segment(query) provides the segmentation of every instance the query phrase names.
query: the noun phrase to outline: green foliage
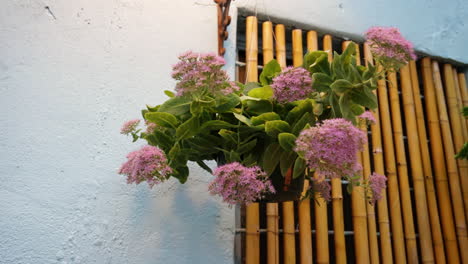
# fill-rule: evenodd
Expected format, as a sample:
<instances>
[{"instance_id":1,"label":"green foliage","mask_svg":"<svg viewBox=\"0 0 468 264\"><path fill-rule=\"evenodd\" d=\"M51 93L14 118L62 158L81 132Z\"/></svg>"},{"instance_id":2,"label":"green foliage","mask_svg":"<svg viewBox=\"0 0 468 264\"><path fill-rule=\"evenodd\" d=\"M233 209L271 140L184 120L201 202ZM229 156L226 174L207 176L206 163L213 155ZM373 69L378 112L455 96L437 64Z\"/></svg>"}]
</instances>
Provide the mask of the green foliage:
<instances>
[{"instance_id":1,"label":"green foliage","mask_svg":"<svg viewBox=\"0 0 468 264\"><path fill-rule=\"evenodd\" d=\"M456 159L468 159L468 142L465 142L465 143L460 151L455 156Z\"/></svg>"},{"instance_id":2,"label":"green foliage","mask_svg":"<svg viewBox=\"0 0 468 264\"><path fill-rule=\"evenodd\" d=\"M260 83L264 86L269 85L272 83L272 79L279 73L281 72L281 67L279 64L276 60L271 60L270 62L265 65L259 78L260 79Z\"/></svg>"},{"instance_id":3,"label":"green foliage","mask_svg":"<svg viewBox=\"0 0 468 264\"><path fill-rule=\"evenodd\" d=\"M265 65L259 77L259 83L238 84L241 91L227 95L211 95L204 87L202 92L178 96L170 91L163 91L170 98L162 104L154 107L147 106L142 112L144 119L158 126L150 133L137 131L132 134L133 139L143 138L151 145L160 147L164 151L173 170L172 176L182 182L186 182L189 172L187 165L188 161L193 161L206 171L211 172L205 161L212 160L227 162L238 161L247 166L259 165L269 175L279 169L284 177L288 170L292 170L293 178L304 177L307 162L294 151L296 139L303 130L324 119L342 117L354 121L357 115L362 114L365 108L373 109L377 107L377 98L373 92L376 88L376 82L379 77L375 67L371 65L367 67L356 65L356 45L351 43L342 54L334 54L333 63L328 61L329 53L322 51L309 52L304 57L303 67L309 71L312 78L315 91L307 99L285 103L275 101L272 86L273 78L281 72L281 67L275 59Z\"/></svg>"}]
</instances>

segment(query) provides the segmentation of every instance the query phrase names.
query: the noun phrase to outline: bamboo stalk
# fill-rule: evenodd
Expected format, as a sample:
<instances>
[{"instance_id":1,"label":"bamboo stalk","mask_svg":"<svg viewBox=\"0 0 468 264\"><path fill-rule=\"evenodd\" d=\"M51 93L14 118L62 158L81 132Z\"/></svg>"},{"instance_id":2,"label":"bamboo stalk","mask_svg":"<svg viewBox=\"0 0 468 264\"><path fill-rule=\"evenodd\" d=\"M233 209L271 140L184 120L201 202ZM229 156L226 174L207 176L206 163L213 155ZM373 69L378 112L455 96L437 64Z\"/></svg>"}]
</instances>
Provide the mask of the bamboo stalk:
<instances>
[{"instance_id":1,"label":"bamboo stalk","mask_svg":"<svg viewBox=\"0 0 468 264\"><path fill-rule=\"evenodd\" d=\"M409 156L411 164L411 172L413 183L417 221L418 225L421 256L422 263L434 263L434 254L432 246L432 237L428 209L425 186L423 175L422 160L419 145L419 134L414 132L417 131L416 115L412 89L410 66L406 64L400 71L402 95L408 142ZM401 138L400 143L403 144L403 138ZM415 259L416 263L419 259Z\"/></svg>"},{"instance_id":2,"label":"bamboo stalk","mask_svg":"<svg viewBox=\"0 0 468 264\"><path fill-rule=\"evenodd\" d=\"M397 165L397 172L400 189L400 194L402 206L404 228L407 254L407 259L409 263L417 263L418 259L417 242L414 227L411 198L408 175L407 163L405 153L400 108L396 75L394 72L389 72L387 76L389 80L389 98L391 107L392 123L395 148Z\"/></svg>"},{"instance_id":3,"label":"bamboo stalk","mask_svg":"<svg viewBox=\"0 0 468 264\"><path fill-rule=\"evenodd\" d=\"M369 254L369 248L376 247L377 245L369 244L368 235L367 214L366 210L365 191L362 186L355 186L351 194L353 227L354 233L355 255L357 263L370 263ZM366 143L362 152L358 152L357 154L359 161L363 168L362 175L370 175L370 160L368 148L368 144ZM356 63L360 65L359 45L356 45ZM367 125L363 123L359 128L367 135ZM347 46L352 42L350 41L346 41L342 43L342 50L345 50ZM363 177L361 177L360 182L363 183ZM366 162L363 161L367 158ZM375 220L374 222L374 228L375 226Z\"/></svg>"},{"instance_id":4,"label":"bamboo stalk","mask_svg":"<svg viewBox=\"0 0 468 264\"><path fill-rule=\"evenodd\" d=\"M310 200L307 198L298 202L298 214L299 232L300 254L300 264L307 264L312 263L312 240L311 229L310 206ZM293 65L297 67L303 64L303 53L302 36L302 32L299 28L292 31L292 38L293 60ZM308 181L306 181L304 185L304 193L308 188Z\"/></svg>"},{"instance_id":5,"label":"bamboo stalk","mask_svg":"<svg viewBox=\"0 0 468 264\"><path fill-rule=\"evenodd\" d=\"M463 146L465 142L463 134L463 129L467 130L466 129L466 124L462 127L461 116L461 111L462 107L458 103L457 94L456 90L460 90L459 89L454 81L452 67L450 64L444 64L444 80L446 96L446 100L449 112L450 124L455 150L454 153L457 153ZM465 176L468 175L468 164L467 160L461 159L457 159L457 164L460 177L459 176L460 181L464 207L464 211L468 213L468 177ZM466 221L465 224L466 227Z\"/></svg>"},{"instance_id":6,"label":"bamboo stalk","mask_svg":"<svg viewBox=\"0 0 468 264\"><path fill-rule=\"evenodd\" d=\"M406 263L405 246L405 242L403 232L402 216L400 200L400 195L397 175L396 170L397 170L396 166L393 137L392 136L392 127L390 115L390 108L388 103L388 99L386 83L383 79L378 82L378 93L379 107L381 122L381 128L383 132L384 152L385 164L389 197L393 243L393 250L396 263Z\"/></svg>"},{"instance_id":7,"label":"bamboo stalk","mask_svg":"<svg viewBox=\"0 0 468 264\"><path fill-rule=\"evenodd\" d=\"M315 31L308 31L307 34L306 39L307 37L307 50L310 51L317 51L318 49L318 43L317 32Z\"/></svg>"},{"instance_id":8,"label":"bamboo stalk","mask_svg":"<svg viewBox=\"0 0 468 264\"><path fill-rule=\"evenodd\" d=\"M390 223L388 217L387 194L386 188L382 192L382 198L377 202L378 210L378 215L380 234L381 247L382 263L393 263L393 259L392 252L390 234ZM368 202L366 206L368 218L369 238L371 263L379 263L379 257L375 217L375 207ZM373 148L381 150L382 149L380 125L379 108L373 111L376 122L371 125L372 143ZM380 174L385 174L384 167L383 156L381 151L373 151L374 170ZM364 55L366 66L373 63L373 59L368 45L364 43ZM366 172L366 168L365 169L364 178L367 181L371 171Z\"/></svg>"},{"instance_id":9,"label":"bamboo stalk","mask_svg":"<svg viewBox=\"0 0 468 264\"><path fill-rule=\"evenodd\" d=\"M278 212L278 203L267 203L266 206L267 230L267 264L279 264L279 225L278 221L279 217ZM273 59L273 28L272 23L268 21L262 24L262 32L263 54L263 64L265 65Z\"/></svg>"},{"instance_id":10,"label":"bamboo stalk","mask_svg":"<svg viewBox=\"0 0 468 264\"><path fill-rule=\"evenodd\" d=\"M415 107L415 111L417 123L417 129L419 137L419 144L421 151L422 161L425 183L427 200L432 233L432 240L434 251L435 259L438 264L446 263L442 234L439 217L437 200L435 190L433 176L427 140L427 135L425 126L425 122L422 105L420 94L419 84L415 61L410 61L410 66L412 86L413 95Z\"/></svg>"},{"instance_id":11,"label":"bamboo stalk","mask_svg":"<svg viewBox=\"0 0 468 264\"><path fill-rule=\"evenodd\" d=\"M465 121L465 118L462 111L463 107L463 101L461 93L461 89L459 81L457 72L455 68L452 68L454 82L456 95L457 102L459 110L459 114L458 115L460 118L462 128L462 132L464 140L468 142L468 130L467 125ZM466 210L465 214L467 214L468 213Z\"/></svg>"},{"instance_id":12,"label":"bamboo stalk","mask_svg":"<svg viewBox=\"0 0 468 264\"><path fill-rule=\"evenodd\" d=\"M460 86L460 92L463 106L466 107L468 106L468 93L466 80L465 75L464 73L459 73L458 76L458 78ZM468 127L468 120L467 118L465 122L467 127ZM467 213L468 215L468 212Z\"/></svg>"},{"instance_id":13,"label":"bamboo stalk","mask_svg":"<svg viewBox=\"0 0 468 264\"><path fill-rule=\"evenodd\" d=\"M286 47L285 30L285 26L281 24L279 24L275 26L275 33L276 43L275 47L276 53L276 59L281 66L282 68L286 67Z\"/></svg>"},{"instance_id":14,"label":"bamboo stalk","mask_svg":"<svg viewBox=\"0 0 468 264\"><path fill-rule=\"evenodd\" d=\"M435 83L435 90L437 101L437 106L439 113L440 125L442 133L442 139L444 143L444 151L447 164L447 170L452 201L456 226L456 231L458 240L458 244L460 248L460 253L463 263L468 263L468 240L466 226L466 220L464 212L464 208L459 176L458 168L454 157L455 153L451 130L448 118L444 92L438 63L436 62L432 62L433 70L433 76ZM447 78L447 86L449 86L452 78Z\"/></svg>"},{"instance_id":15,"label":"bamboo stalk","mask_svg":"<svg viewBox=\"0 0 468 264\"><path fill-rule=\"evenodd\" d=\"M434 167L434 173L438 198L440 205L441 225L443 234L447 260L448 263L460 263L460 259L459 254L453 216L452 203L450 196L442 141L441 130L439 124L439 117L436 98L431 65L431 60L428 58L423 58L422 61L424 91L426 110L426 114L428 123L432 158L432 164Z\"/></svg>"},{"instance_id":16,"label":"bamboo stalk","mask_svg":"<svg viewBox=\"0 0 468 264\"><path fill-rule=\"evenodd\" d=\"M314 207L315 217L316 241L317 256L316 263L320 264L324 264L329 263L329 250L328 227L327 202L317 193L314 198L316 202L317 201ZM317 34L316 32L309 32L307 36L308 38L308 47L309 51L316 50L318 45ZM318 175L314 173L314 179L319 179Z\"/></svg>"},{"instance_id":17,"label":"bamboo stalk","mask_svg":"<svg viewBox=\"0 0 468 264\"><path fill-rule=\"evenodd\" d=\"M298 208L299 233L300 251L300 263L312 263L312 244L310 216L310 199L304 199L298 202ZM302 31L299 29L292 30L292 32L293 65L297 67L303 64L303 60ZM306 191L308 187L308 182L305 182L304 187L304 191Z\"/></svg>"},{"instance_id":18,"label":"bamboo stalk","mask_svg":"<svg viewBox=\"0 0 468 264\"><path fill-rule=\"evenodd\" d=\"M260 264L260 247L259 224L259 203L253 203L246 206L246 264ZM258 49L257 22L257 18L253 16L248 16L246 22L246 66L247 82L258 81L257 58Z\"/></svg>"},{"instance_id":19,"label":"bamboo stalk","mask_svg":"<svg viewBox=\"0 0 468 264\"><path fill-rule=\"evenodd\" d=\"M295 237L294 214L294 203L290 201L282 203L283 213L283 231L284 229L283 238L283 261L285 264L294 263L296 262L295 247ZM278 24L280 25L276 25L276 30L275 34L276 38L276 56L278 61L282 68L286 67L286 51L285 34L285 30L284 25Z\"/></svg>"},{"instance_id":20,"label":"bamboo stalk","mask_svg":"<svg viewBox=\"0 0 468 264\"><path fill-rule=\"evenodd\" d=\"M346 263L346 249L344 233L343 205L342 187L341 178L331 178L332 196L333 221L334 229L334 235L335 255L335 259L336 263ZM333 49L332 44L332 37L329 35L325 35L323 41L324 50L328 52L330 62L332 59L332 53Z\"/></svg>"}]
</instances>

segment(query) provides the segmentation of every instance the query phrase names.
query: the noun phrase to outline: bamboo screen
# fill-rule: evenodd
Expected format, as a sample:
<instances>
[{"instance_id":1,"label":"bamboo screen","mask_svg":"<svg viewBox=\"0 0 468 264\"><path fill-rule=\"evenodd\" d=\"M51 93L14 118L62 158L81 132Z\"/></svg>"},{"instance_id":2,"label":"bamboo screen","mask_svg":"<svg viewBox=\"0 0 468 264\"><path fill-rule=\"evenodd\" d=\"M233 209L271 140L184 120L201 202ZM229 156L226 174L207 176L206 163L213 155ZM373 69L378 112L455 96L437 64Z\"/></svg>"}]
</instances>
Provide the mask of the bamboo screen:
<instances>
[{"instance_id":1,"label":"bamboo screen","mask_svg":"<svg viewBox=\"0 0 468 264\"><path fill-rule=\"evenodd\" d=\"M399 72L388 74L389 82L379 81L377 91L379 107L375 114L377 121L368 131L368 146L359 156L365 179L374 171L388 176L387 189L375 207L365 202L362 189L356 187L350 196L346 191L346 182L332 181L332 202L327 204L319 197L314 201L252 204L238 209L236 236L236 263L254 264L333 263L468 263L467 217L468 209L468 162L454 159L454 155L468 139L467 121L461 116L461 108L468 105L468 97L465 75L457 72L457 67L428 58L421 58L417 61L413 61ZM288 29L284 25L267 22L260 23L252 16L238 22L238 81L256 81L263 65L275 57L283 67L288 65L301 66L304 52L321 49L328 51L335 50L341 52L348 42L312 31L304 31L300 29ZM367 46L360 44L359 63L372 63L372 57ZM333 60L331 51L329 60Z\"/></svg>"}]
</instances>

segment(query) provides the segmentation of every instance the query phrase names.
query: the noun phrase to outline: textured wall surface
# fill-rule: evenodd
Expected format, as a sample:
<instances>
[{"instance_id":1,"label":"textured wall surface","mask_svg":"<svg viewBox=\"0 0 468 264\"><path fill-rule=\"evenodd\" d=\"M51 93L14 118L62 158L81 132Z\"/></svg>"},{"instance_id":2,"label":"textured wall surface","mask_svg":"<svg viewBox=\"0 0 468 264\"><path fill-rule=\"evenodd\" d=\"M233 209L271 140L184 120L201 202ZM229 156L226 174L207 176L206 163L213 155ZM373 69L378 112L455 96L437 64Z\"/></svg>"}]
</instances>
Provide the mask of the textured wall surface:
<instances>
[{"instance_id":1,"label":"textured wall surface","mask_svg":"<svg viewBox=\"0 0 468 264\"><path fill-rule=\"evenodd\" d=\"M157 104L165 100L162 91L173 87L174 83L169 77L170 67L176 60L176 55L188 49L199 51L216 51L216 9L211 0L84 0L68 1L46 0L3 1L0 16L0 199L0 263L164 263L173 264L196 263L232 263L234 212L206 193L206 185L211 176L192 165L189 183L181 186L174 179L151 190L146 186L127 186L124 178L116 173L126 154L139 147L118 133L123 120L138 118L140 110L147 104ZM243 8L284 19L294 17L293 21L357 35L373 24L398 25L420 50L466 62L468 57L462 48L468 37L465 21L466 7L462 0L442 3L435 1L359 1L359 8L356 1L281 1L251 1L236 0L234 4ZM227 56L233 57L234 40L232 31Z\"/></svg>"},{"instance_id":2,"label":"textured wall surface","mask_svg":"<svg viewBox=\"0 0 468 264\"><path fill-rule=\"evenodd\" d=\"M195 263L231 263L232 259L234 212L207 193L207 183L212 176L192 166L191 177L186 185L180 185L175 179L149 190L146 184L127 186L125 178L116 173L126 154L140 146L118 132L124 119L140 118L140 110L147 104L157 104L166 99L162 91L173 87L174 83L170 77L171 65L176 62L176 56L188 49L205 52L217 50L216 25L216 9L211 1L161 0L107 0L43 1L2 1L0 12L0 185L0 263L10 264L75 263L170 263L174 264Z\"/></svg>"}]
</instances>

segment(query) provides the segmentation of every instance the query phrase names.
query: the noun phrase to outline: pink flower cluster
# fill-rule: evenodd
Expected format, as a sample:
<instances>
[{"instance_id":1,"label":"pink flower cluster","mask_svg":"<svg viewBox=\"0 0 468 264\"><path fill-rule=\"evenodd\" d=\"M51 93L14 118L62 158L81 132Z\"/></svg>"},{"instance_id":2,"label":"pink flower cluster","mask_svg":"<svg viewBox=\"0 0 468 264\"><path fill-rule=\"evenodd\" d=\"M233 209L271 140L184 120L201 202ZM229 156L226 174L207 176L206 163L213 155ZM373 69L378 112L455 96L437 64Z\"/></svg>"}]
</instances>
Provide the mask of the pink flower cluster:
<instances>
[{"instance_id":1,"label":"pink flower cluster","mask_svg":"<svg viewBox=\"0 0 468 264\"><path fill-rule=\"evenodd\" d=\"M309 168L314 170L323 177L327 178L349 176L355 175L361 168L357 161L357 152L362 149L363 145L368 141L365 133L353 125L351 122L341 118L324 120L322 124L309 128L302 131L296 141L296 152L305 159Z\"/></svg>"},{"instance_id":2,"label":"pink flower cluster","mask_svg":"<svg viewBox=\"0 0 468 264\"><path fill-rule=\"evenodd\" d=\"M123 134L127 135L135 131L137 126L139 125L140 121L139 119L133 119L135 120L130 120L126 122L122 125L120 133Z\"/></svg>"},{"instance_id":3,"label":"pink flower cluster","mask_svg":"<svg viewBox=\"0 0 468 264\"><path fill-rule=\"evenodd\" d=\"M393 27L371 27L365 34L368 43L374 56L376 59L384 62L395 61L397 65L402 65L406 64L410 60L415 60L416 58L413 47L413 44L407 40L403 37L398 29Z\"/></svg>"},{"instance_id":4,"label":"pink flower cluster","mask_svg":"<svg viewBox=\"0 0 468 264\"><path fill-rule=\"evenodd\" d=\"M363 120L368 124L375 124L376 122L376 120L372 112L370 111L365 111L365 112L357 117L361 119L362 120Z\"/></svg>"},{"instance_id":5,"label":"pink flower cluster","mask_svg":"<svg viewBox=\"0 0 468 264\"><path fill-rule=\"evenodd\" d=\"M152 187L157 184L167 179L167 178L172 171L171 167L167 164L167 159L163 151L157 147L146 145L139 150L132 152L127 155L127 161L123 163L119 171L119 174L127 175L127 184L135 183L138 184L145 181Z\"/></svg>"},{"instance_id":6,"label":"pink flower cluster","mask_svg":"<svg viewBox=\"0 0 468 264\"><path fill-rule=\"evenodd\" d=\"M309 72L305 69L301 67L293 68L295 67L287 67L277 76L273 78L273 82L271 86L274 91L274 96L279 103L285 103L305 99L311 94L314 90L312 86L312 79Z\"/></svg>"},{"instance_id":7,"label":"pink flower cluster","mask_svg":"<svg viewBox=\"0 0 468 264\"><path fill-rule=\"evenodd\" d=\"M158 126L157 124L147 121L145 122L146 126L146 133L149 134L153 133L156 129Z\"/></svg>"},{"instance_id":8,"label":"pink flower cluster","mask_svg":"<svg viewBox=\"0 0 468 264\"><path fill-rule=\"evenodd\" d=\"M225 62L223 58L213 53L200 54L189 51L178 57L180 61L173 66L172 76L175 80L179 81L176 85L175 89L178 96L194 93L199 93L208 92L212 94L218 94L227 95L239 90L239 88L234 82L230 82L228 74L223 70L221 69Z\"/></svg>"},{"instance_id":9,"label":"pink flower cluster","mask_svg":"<svg viewBox=\"0 0 468 264\"><path fill-rule=\"evenodd\" d=\"M275 193L275 189L271 183L267 178L266 173L261 170L258 166L250 167L246 167L237 162L226 164L217 168L214 172L215 179L209 184L209 190L212 195L218 195L222 197L224 202L233 205L238 203L241 204L249 204L262 198L267 193Z\"/></svg>"},{"instance_id":10,"label":"pink flower cluster","mask_svg":"<svg viewBox=\"0 0 468 264\"><path fill-rule=\"evenodd\" d=\"M313 179L310 188L312 188L313 192L315 193L319 193L322 198L328 202L331 201L331 186L329 182L324 179Z\"/></svg>"},{"instance_id":11,"label":"pink flower cluster","mask_svg":"<svg viewBox=\"0 0 468 264\"><path fill-rule=\"evenodd\" d=\"M372 194L371 203L374 204L378 200L382 198L382 192L386 187L386 183L387 179L386 176L379 174L374 172L371 176L370 174L369 182L369 186L371 190Z\"/></svg>"}]
</instances>

